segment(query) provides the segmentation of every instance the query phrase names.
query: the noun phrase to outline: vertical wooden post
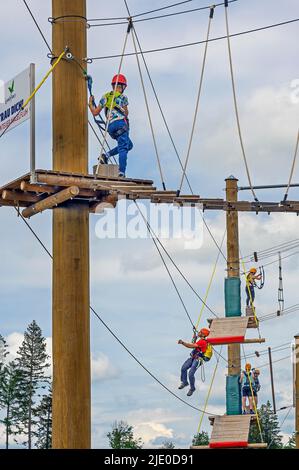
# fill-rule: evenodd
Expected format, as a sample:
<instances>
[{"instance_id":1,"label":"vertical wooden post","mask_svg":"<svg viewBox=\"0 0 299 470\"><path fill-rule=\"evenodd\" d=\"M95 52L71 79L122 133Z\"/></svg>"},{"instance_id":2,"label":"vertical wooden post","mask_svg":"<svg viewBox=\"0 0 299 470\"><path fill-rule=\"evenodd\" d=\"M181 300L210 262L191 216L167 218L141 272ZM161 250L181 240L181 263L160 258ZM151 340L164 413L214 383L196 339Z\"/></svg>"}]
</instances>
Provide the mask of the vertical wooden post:
<instances>
[{"instance_id":1,"label":"vertical wooden post","mask_svg":"<svg viewBox=\"0 0 299 470\"><path fill-rule=\"evenodd\" d=\"M240 277L239 248L238 211L227 211L226 215L227 233L227 277ZM228 375L239 375L241 371L240 344L232 344L228 346ZM226 179L226 200L229 202L236 202L238 199L238 188L237 186L238 180L232 176Z\"/></svg>"},{"instance_id":2,"label":"vertical wooden post","mask_svg":"<svg viewBox=\"0 0 299 470\"><path fill-rule=\"evenodd\" d=\"M90 449L91 438L90 409L90 353L89 308L89 206L85 203L69 202L62 208L56 208L53 212L53 383L53 448ZM86 84L81 70L75 62L63 60L55 70L53 76L53 169L86 174L88 169L87 104ZM86 42L86 25L84 19L72 21L69 17L67 22L57 20L53 25L53 53L57 57L67 45L78 61L87 56ZM86 18L86 0L52 0L53 18L68 15L77 15Z\"/></svg>"},{"instance_id":3,"label":"vertical wooden post","mask_svg":"<svg viewBox=\"0 0 299 470\"><path fill-rule=\"evenodd\" d=\"M295 374L295 426L295 430L296 448L299 449L299 334L295 336L295 347L294 356L293 360L295 361L295 368L294 366Z\"/></svg>"},{"instance_id":4,"label":"vertical wooden post","mask_svg":"<svg viewBox=\"0 0 299 470\"><path fill-rule=\"evenodd\" d=\"M272 354L271 347L268 347L269 365L270 370L271 386L272 393L273 409L273 410L276 415L276 402L275 397L274 382L273 369L272 358Z\"/></svg>"}]
</instances>

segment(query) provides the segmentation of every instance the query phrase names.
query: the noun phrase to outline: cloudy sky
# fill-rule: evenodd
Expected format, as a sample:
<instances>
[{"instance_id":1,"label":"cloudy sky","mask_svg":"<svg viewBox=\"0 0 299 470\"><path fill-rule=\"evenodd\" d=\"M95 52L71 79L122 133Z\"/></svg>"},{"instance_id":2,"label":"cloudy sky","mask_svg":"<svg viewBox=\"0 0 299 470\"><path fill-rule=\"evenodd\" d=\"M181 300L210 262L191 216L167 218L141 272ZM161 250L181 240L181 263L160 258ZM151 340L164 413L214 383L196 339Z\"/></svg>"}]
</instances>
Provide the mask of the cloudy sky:
<instances>
[{"instance_id":1,"label":"cloudy sky","mask_svg":"<svg viewBox=\"0 0 299 470\"><path fill-rule=\"evenodd\" d=\"M91 303L113 330L132 351L163 383L176 393L181 363L188 357L188 351L176 344L179 338L189 339L191 334L189 322L151 240L101 240L95 235L99 215L90 217L91 269ZM294 151L298 126L299 106L295 86L298 79L297 50L298 23L232 38L232 50L243 137L252 178L255 184L287 183ZM128 420L147 447L159 446L163 440L170 439L179 447L187 447L197 430L200 414L172 397L148 376L127 354L95 317L91 316L91 342L93 362L92 403L93 448L108 447L106 435L115 420ZM194 192L204 197L223 197L224 179L233 173L244 186L247 182L235 121L226 40L209 44L201 102L188 171ZM36 319L51 345L51 262L12 209L1 208L1 234L0 331L15 351L29 322ZM182 158L186 156L201 68L204 45L145 55L171 131ZM1 1L1 80L8 80L34 62L38 81L50 67L46 48L21 0ZM129 81L127 92L130 104L131 136L135 146L129 157L128 176L150 178L161 187L135 57L126 57L122 68ZM136 30L144 50L203 40L207 34L208 10L169 18L137 23ZM242 253L247 254L298 238L298 218L294 215L258 215L240 213L240 242ZM298 2L294 0L240 0L229 7L231 34L299 17ZM217 255L217 248L205 230L201 249L185 250L184 240L164 240L166 247L200 295L204 295ZM1 162L0 185L25 173L29 165L29 126L25 124L6 134L0 143ZM37 160L39 168L51 169L51 79L37 95ZM181 172L149 85L146 79L147 91L167 188L178 189ZM88 57L120 54L126 25L92 28L88 32ZM289 343L299 329L295 314L263 323L261 331L268 343L260 346L245 346L246 356L254 351ZM278 266L275 262L266 269L267 280L264 290L257 294L256 306L258 315L277 311ZM274 364L277 404L278 408L292 404L292 366L290 358ZM108 90L111 77L118 69L119 59L96 60L90 67L97 99ZM297 290L298 258L292 257L283 262L285 307L298 303ZM220 315L224 314L223 284L226 273L224 260L220 258L207 304ZM221 360L207 410L213 413L225 412L225 385L226 363ZM126 16L123 0L112 2L88 0L88 18ZM49 42L51 38L51 27L47 20L51 13L51 1L28 0ZM202 409L216 361L214 357L205 368L207 378L203 384L198 373L197 391L188 401ZM29 222L51 250L51 213L43 213ZM196 321L201 306L196 297L176 273L172 270L192 318ZM225 215L221 213L206 213L206 220L219 244L225 231ZM128 0L132 15L168 4L161 0ZM218 7L211 28L211 37L225 35L224 7ZM268 367L262 367L260 402L271 399ZM98 144L91 133L89 144L89 169L97 160ZM283 190L258 192L259 199L279 201L283 198ZM281 431L287 435L294 430L294 415L292 410ZM208 5L204 0L194 0L181 9ZM288 349L274 354L274 360L290 355ZM267 355L263 355L253 363L257 366L267 363ZM251 194L242 191L239 199L250 200ZM289 198L298 199L298 190L292 189ZM209 431L209 424L205 417L202 429ZM204 311L202 326L210 314ZM177 393L185 399L185 390ZM130 41L127 51L134 51ZM293 179L298 182L298 168ZM286 412L279 412L282 421Z\"/></svg>"}]
</instances>

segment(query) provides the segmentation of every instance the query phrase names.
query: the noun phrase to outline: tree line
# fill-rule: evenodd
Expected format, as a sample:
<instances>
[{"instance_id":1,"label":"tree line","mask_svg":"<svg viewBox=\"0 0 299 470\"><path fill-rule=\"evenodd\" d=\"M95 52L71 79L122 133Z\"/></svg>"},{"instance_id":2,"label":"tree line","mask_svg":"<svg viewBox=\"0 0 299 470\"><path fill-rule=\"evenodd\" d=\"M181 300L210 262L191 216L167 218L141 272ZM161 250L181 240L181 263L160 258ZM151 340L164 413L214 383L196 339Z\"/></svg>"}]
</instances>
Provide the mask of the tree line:
<instances>
[{"instance_id":1,"label":"tree line","mask_svg":"<svg viewBox=\"0 0 299 470\"><path fill-rule=\"evenodd\" d=\"M52 418L52 397L51 382L49 374L49 357L46 352L46 341L39 326L34 320L28 327L24 334L24 339L17 352L15 359L9 361L9 352L6 340L0 334L0 423L4 426L5 434L5 448L19 444L29 449L35 448L44 449L51 448Z\"/></svg>"}]
</instances>

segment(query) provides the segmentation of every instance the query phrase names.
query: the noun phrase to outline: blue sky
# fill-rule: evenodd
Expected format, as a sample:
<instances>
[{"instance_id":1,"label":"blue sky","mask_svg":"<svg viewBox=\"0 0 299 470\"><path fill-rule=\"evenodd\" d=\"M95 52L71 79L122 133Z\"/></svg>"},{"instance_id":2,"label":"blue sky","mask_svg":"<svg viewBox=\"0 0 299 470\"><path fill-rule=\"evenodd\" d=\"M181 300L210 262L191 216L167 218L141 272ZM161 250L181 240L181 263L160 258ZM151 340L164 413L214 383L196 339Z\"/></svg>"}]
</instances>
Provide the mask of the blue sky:
<instances>
[{"instance_id":1,"label":"blue sky","mask_svg":"<svg viewBox=\"0 0 299 470\"><path fill-rule=\"evenodd\" d=\"M177 389L180 367L189 352L176 344L178 338L189 339L191 333L188 321L151 240L99 240L95 235L96 215L90 217L91 269L91 303L104 319L146 366L173 390ZM292 82L298 78L297 55L298 23L231 39L243 137L254 184L284 183L288 180L298 126L298 104L292 97ZM93 360L92 402L93 447L107 447L106 434L115 420L127 420L149 448L159 444L164 439L171 439L180 447L188 447L199 423L199 414L170 396L139 368L95 318L91 315L91 341ZM232 174L239 178L241 185L248 185L239 145L234 115L226 41L218 41L209 45L202 97L188 172L194 191L204 197L223 197L224 179ZM1 232L0 333L8 337L13 351L20 342L22 333L34 318L39 324L51 344L51 262L12 209L1 208ZM186 154L202 61L203 45L146 55L151 74L182 159ZM47 50L21 0L1 1L1 32L7 43L1 49L1 80L8 80L32 62L36 63L37 81L48 71ZM128 175L153 179L159 188L160 182L135 57L125 58L123 69L129 80L127 92L130 104L131 136L135 146L129 158ZM143 50L205 39L208 15L206 11L135 24ZM294 215L258 215L240 213L240 241L242 253L246 254L297 238L298 218ZM282 3L275 0L240 0L230 6L230 28L232 33L298 17L298 1L288 0ZM205 231L202 249L186 251L181 241L165 241L166 247L200 294L204 295L217 253L217 249ZM29 128L26 124L7 134L0 142L1 162L0 184L26 173L29 165ZM39 168L51 168L51 79L37 95L37 160ZM167 188L177 189L181 173L149 86L145 80ZM121 25L108 28L91 28L88 32L88 57L120 53L126 28ZM262 324L262 335L268 340L264 346L246 347L246 354L291 341L298 329L298 321L294 315ZM257 312L263 314L277 310L278 267L275 263L267 269L267 283L256 299ZM278 407L292 404L292 369L290 359L274 365ZM108 91L111 77L118 70L118 58L94 62L88 69L93 76L96 98ZM293 257L283 263L286 306L298 303L297 292L298 259ZM224 261L220 259L208 303L219 315L224 313L223 284L226 273ZM225 408L225 362L221 361L208 408L212 412L222 413ZM111 3L88 0L88 17L126 16L122 0ZM51 37L51 27L47 20L51 13L51 2L29 0L30 5L49 41ZM30 222L47 246L51 249L51 213L44 213L33 218ZM202 384L198 375L197 392L189 402L202 408L215 363L214 359L206 368L206 382ZM195 322L201 306L192 292L174 273L187 306ZM221 213L206 213L206 219L218 242L222 239L226 217ZM128 0L133 14L164 5L163 0ZM211 30L211 37L223 35L225 31L224 11L220 6L216 11ZM271 398L268 368L262 369L261 402ZM91 133L89 140L89 169L97 160L98 144ZM281 201L284 191L258 193L265 200ZM284 434L294 430L292 411L283 426ZM207 5L203 0L194 0L189 7ZM274 360L287 355L288 351L274 354ZM263 365L267 356L261 356L255 365ZM291 200L299 197L295 188L290 194ZM239 197L250 200L250 194L243 192ZM203 429L209 431L209 423L204 418ZM210 315L205 310L203 324ZM134 51L130 41L127 50ZM297 168L293 180L298 181Z\"/></svg>"}]
</instances>

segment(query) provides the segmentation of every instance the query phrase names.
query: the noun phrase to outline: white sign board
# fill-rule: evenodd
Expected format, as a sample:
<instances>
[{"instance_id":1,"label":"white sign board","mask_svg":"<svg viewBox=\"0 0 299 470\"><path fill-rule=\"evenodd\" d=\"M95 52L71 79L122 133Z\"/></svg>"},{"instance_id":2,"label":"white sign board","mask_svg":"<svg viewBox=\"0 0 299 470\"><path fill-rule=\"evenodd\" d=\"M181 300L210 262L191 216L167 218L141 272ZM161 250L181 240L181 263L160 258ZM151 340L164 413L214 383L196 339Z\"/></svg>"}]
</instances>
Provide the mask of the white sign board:
<instances>
[{"instance_id":1,"label":"white sign board","mask_svg":"<svg viewBox=\"0 0 299 470\"><path fill-rule=\"evenodd\" d=\"M2 93L0 93L0 135L10 124L9 130L14 128L25 121L30 118L30 106L26 106L26 109L22 110L14 122L10 125L11 121L13 120L22 107L24 103L30 95L30 66L27 69L5 84L2 88Z\"/></svg>"}]
</instances>

